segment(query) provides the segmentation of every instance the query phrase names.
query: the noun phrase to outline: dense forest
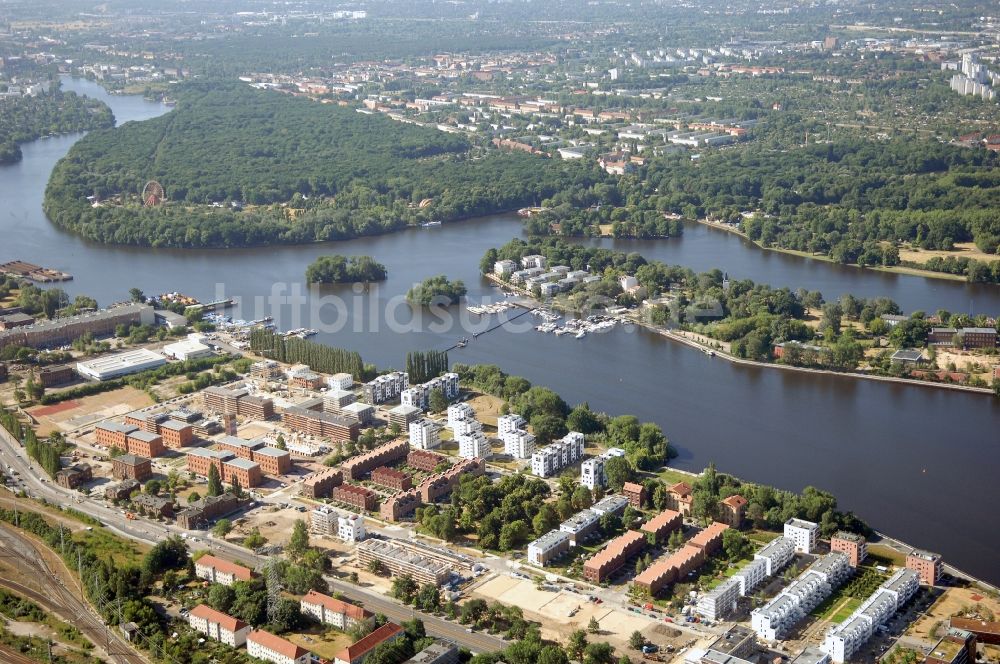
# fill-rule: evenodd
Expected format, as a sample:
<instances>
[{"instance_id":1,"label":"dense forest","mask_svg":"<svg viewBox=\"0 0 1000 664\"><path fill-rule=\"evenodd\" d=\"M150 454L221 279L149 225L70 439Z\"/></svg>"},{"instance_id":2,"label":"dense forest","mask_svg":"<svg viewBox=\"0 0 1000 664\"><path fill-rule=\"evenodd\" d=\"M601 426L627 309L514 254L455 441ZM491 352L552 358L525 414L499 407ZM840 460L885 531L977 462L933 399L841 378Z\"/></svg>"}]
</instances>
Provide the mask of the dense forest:
<instances>
[{"instance_id":1,"label":"dense forest","mask_svg":"<svg viewBox=\"0 0 1000 664\"><path fill-rule=\"evenodd\" d=\"M331 255L318 257L307 269L305 275L307 283L345 283L383 281L387 276L386 266L377 262L370 256L355 256L347 257L340 255Z\"/></svg>"},{"instance_id":2,"label":"dense forest","mask_svg":"<svg viewBox=\"0 0 1000 664\"><path fill-rule=\"evenodd\" d=\"M76 132L114 126L114 117L109 107L101 101L91 99L72 92L63 92L56 87L52 90L33 96L6 98L0 100L0 164L18 162L21 158L21 152L18 144L33 140L42 136Z\"/></svg>"},{"instance_id":3,"label":"dense forest","mask_svg":"<svg viewBox=\"0 0 1000 664\"><path fill-rule=\"evenodd\" d=\"M474 149L465 138L334 105L254 89L238 83L194 82L177 89L178 105L174 111L158 118L88 135L55 167L45 194L45 210L53 222L97 241L124 244L185 247L204 246L224 247L333 240L380 233L431 220L453 220L532 205L570 186L588 187L606 177L595 164L575 164L492 150ZM167 203L158 207L142 208L138 196L147 180L157 180L165 187ZM93 208L86 197L94 196L104 204Z\"/></svg>"},{"instance_id":4,"label":"dense forest","mask_svg":"<svg viewBox=\"0 0 1000 664\"><path fill-rule=\"evenodd\" d=\"M695 162L682 155L653 160L644 172L645 191L667 197L666 209L690 217L709 216L733 223L759 244L826 255L840 263L866 265L899 265L898 243L906 242L923 249L952 249L958 242L974 242L981 251L995 255L1000 247L1000 219L993 213L1000 202L1000 157L983 149L962 148L937 142L898 139L876 142L861 137L837 140L784 150L755 145L743 150L711 152ZM1000 281L1000 263L971 266L969 262L929 267L946 271L965 270L971 281ZM746 210L757 214L744 217Z\"/></svg>"}]
</instances>

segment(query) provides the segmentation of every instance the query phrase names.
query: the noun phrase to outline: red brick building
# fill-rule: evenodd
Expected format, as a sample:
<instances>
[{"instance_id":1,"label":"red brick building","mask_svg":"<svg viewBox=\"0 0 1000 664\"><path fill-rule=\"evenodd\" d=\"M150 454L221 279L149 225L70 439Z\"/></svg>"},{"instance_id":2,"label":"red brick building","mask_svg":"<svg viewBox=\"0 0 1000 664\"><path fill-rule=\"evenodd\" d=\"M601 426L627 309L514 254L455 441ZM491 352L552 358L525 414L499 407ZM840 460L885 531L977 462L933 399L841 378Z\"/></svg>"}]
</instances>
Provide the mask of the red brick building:
<instances>
[{"instance_id":1,"label":"red brick building","mask_svg":"<svg viewBox=\"0 0 1000 664\"><path fill-rule=\"evenodd\" d=\"M345 503L359 510L368 511L373 511L376 507L376 494L372 491L366 488L360 486L347 484L343 484L334 488L332 492L332 500Z\"/></svg>"},{"instance_id":2,"label":"red brick building","mask_svg":"<svg viewBox=\"0 0 1000 664\"><path fill-rule=\"evenodd\" d=\"M194 434L192 426L190 424L171 419L168 419L160 424L158 433L162 436L164 444L167 448L176 449L191 445L194 439Z\"/></svg>"},{"instance_id":3,"label":"red brick building","mask_svg":"<svg viewBox=\"0 0 1000 664\"><path fill-rule=\"evenodd\" d=\"M372 471L371 475L371 479L374 483L399 491L405 491L412 488L412 480L409 475L400 471L386 467L380 467Z\"/></svg>"},{"instance_id":4,"label":"red brick building","mask_svg":"<svg viewBox=\"0 0 1000 664\"><path fill-rule=\"evenodd\" d=\"M132 454L123 454L112 459L112 478L119 480L131 479L138 481L142 481L151 476L152 472L150 459Z\"/></svg>"},{"instance_id":5,"label":"red brick building","mask_svg":"<svg viewBox=\"0 0 1000 664\"><path fill-rule=\"evenodd\" d=\"M667 586L679 580L705 562L706 554L702 548L688 544L665 559L654 564L635 577L634 584L638 587L646 590L653 597Z\"/></svg>"},{"instance_id":6,"label":"red brick building","mask_svg":"<svg viewBox=\"0 0 1000 664\"><path fill-rule=\"evenodd\" d=\"M347 460L341 466L346 476L354 480L359 480L376 468L398 462L407 457L409 449L408 441L404 439L398 439L377 447L370 451Z\"/></svg>"},{"instance_id":7,"label":"red brick building","mask_svg":"<svg viewBox=\"0 0 1000 664\"><path fill-rule=\"evenodd\" d=\"M95 435L97 444L107 448L116 447L122 450L127 450L127 443L126 438L128 434L138 430L137 426L111 422L107 422L96 425L95 429Z\"/></svg>"},{"instance_id":8,"label":"red brick building","mask_svg":"<svg viewBox=\"0 0 1000 664\"><path fill-rule=\"evenodd\" d=\"M390 497L382 503L379 510L381 518L387 521L395 522L411 514L422 504L419 493L414 489L398 492Z\"/></svg>"},{"instance_id":9,"label":"red brick building","mask_svg":"<svg viewBox=\"0 0 1000 664\"><path fill-rule=\"evenodd\" d=\"M651 534L655 536L657 542L664 542L672 532L676 530L682 526L683 520L679 512L671 510L665 510L641 526L640 530L644 533Z\"/></svg>"},{"instance_id":10,"label":"red brick building","mask_svg":"<svg viewBox=\"0 0 1000 664\"><path fill-rule=\"evenodd\" d=\"M622 488L622 493L625 498L628 499L631 506L637 509L641 509L646 497L644 486L638 483L626 482Z\"/></svg>"},{"instance_id":11,"label":"red brick building","mask_svg":"<svg viewBox=\"0 0 1000 664\"><path fill-rule=\"evenodd\" d=\"M688 541L688 545L700 548L708 555L721 548L722 544L723 533L731 527L723 522L715 521Z\"/></svg>"},{"instance_id":12,"label":"red brick building","mask_svg":"<svg viewBox=\"0 0 1000 664\"><path fill-rule=\"evenodd\" d=\"M343 483L343 472L338 468L328 468L309 475L303 482L302 491L302 495L312 498L321 498L330 496L333 489Z\"/></svg>"},{"instance_id":13,"label":"red brick building","mask_svg":"<svg viewBox=\"0 0 1000 664\"><path fill-rule=\"evenodd\" d=\"M223 471L222 480L226 482L232 483L234 479L238 479L241 487L248 488L259 486L262 481L262 475L260 465L254 462L239 458L233 458L223 462Z\"/></svg>"},{"instance_id":14,"label":"red brick building","mask_svg":"<svg viewBox=\"0 0 1000 664\"><path fill-rule=\"evenodd\" d=\"M126 450L128 453L149 458L157 457L163 454L165 450L162 439L159 435L143 430L137 430L130 433L126 436Z\"/></svg>"},{"instance_id":15,"label":"red brick building","mask_svg":"<svg viewBox=\"0 0 1000 664\"><path fill-rule=\"evenodd\" d=\"M643 550L646 545L646 538L644 534L638 531L628 531L623 535L611 541L599 552L584 563L584 578L594 583L600 583L608 578L624 566L629 559Z\"/></svg>"},{"instance_id":16,"label":"red brick building","mask_svg":"<svg viewBox=\"0 0 1000 664\"><path fill-rule=\"evenodd\" d=\"M209 468L214 465L222 479L223 473L222 463L234 457L231 452L222 452L200 448L196 448L187 453L186 459L188 471L201 476L207 477L209 473Z\"/></svg>"},{"instance_id":17,"label":"red brick building","mask_svg":"<svg viewBox=\"0 0 1000 664\"><path fill-rule=\"evenodd\" d=\"M357 440L360 427L358 422L333 414L311 410L297 406L291 406L284 409L281 415L282 422L291 429L314 436L325 437L338 441Z\"/></svg>"},{"instance_id":18,"label":"red brick building","mask_svg":"<svg viewBox=\"0 0 1000 664\"><path fill-rule=\"evenodd\" d=\"M270 475L283 475L291 471L292 465L290 454L286 451L271 447L263 446L252 451L252 459L255 463L259 464L263 472Z\"/></svg>"},{"instance_id":19,"label":"red brick building","mask_svg":"<svg viewBox=\"0 0 1000 664\"><path fill-rule=\"evenodd\" d=\"M442 463L450 463L449 459L444 455L429 451L423 450L412 450L407 454L406 465L415 469L427 472L432 472Z\"/></svg>"},{"instance_id":20,"label":"red brick building","mask_svg":"<svg viewBox=\"0 0 1000 664\"><path fill-rule=\"evenodd\" d=\"M227 435L215 441L215 446L221 450L230 452L239 458L243 458L249 460L254 460L254 450L264 446L263 442L256 441L249 441L233 436Z\"/></svg>"}]
</instances>

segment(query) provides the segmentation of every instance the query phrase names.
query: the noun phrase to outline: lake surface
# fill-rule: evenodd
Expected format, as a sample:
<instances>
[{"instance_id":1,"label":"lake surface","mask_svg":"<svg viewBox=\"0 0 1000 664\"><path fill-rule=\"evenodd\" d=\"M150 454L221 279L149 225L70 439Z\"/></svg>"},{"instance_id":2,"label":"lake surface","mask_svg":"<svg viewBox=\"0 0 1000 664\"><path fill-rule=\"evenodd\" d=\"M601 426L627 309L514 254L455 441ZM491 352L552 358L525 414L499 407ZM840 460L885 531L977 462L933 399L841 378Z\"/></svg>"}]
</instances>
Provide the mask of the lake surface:
<instances>
[{"instance_id":1,"label":"lake surface","mask_svg":"<svg viewBox=\"0 0 1000 664\"><path fill-rule=\"evenodd\" d=\"M1000 530L993 506L1000 498L1000 403L990 397L939 389L737 366L639 330L590 335L581 340L531 332L525 317L449 353L453 362L489 362L558 391L571 403L583 402L612 414L631 413L661 425L681 455L672 465L695 472L713 460L722 471L796 491L810 484L837 494L842 508L853 510L877 528L918 546L941 551L949 562L979 576L1000 583ZM402 297L412 284L437 273L464 280L472 303L498 295L477 272L483 251L522 235L517 217L502 215L446 226L323 245L225 250L159 250L97 245L56 229L42 214L41 201L48 173L79 135L35 141L23 146L24 161L0 169L0 259L18 258L73 273L77 279L62 286L71 293L90 293L103 305L126 298L129 287L138 286L148 294L178 291L204 299L238 297L236 315L249 319L272 315L281 328L323 328L317 341L360 351L366 361L385 367L402 367L407 351L449 347L476 328L478 316L462 324L458 307L449 311L454 320L415 319ZM663 241L603 241L608 246L700 270L719 267L735 278L820 291L830 300L846 292L868 297L886 294L906 308L1000 314L1000 289L848 268L755 249L739 237L699 225L688 225L682 238ZM389 279L366 292L345 285L309 291L301 284L306 266L318 256L331 253L369 254L388 266ZM168 109L137 97L109 96L95 83L65 80L64 87L108 101L120 123L157 116Z\"/></svg>"}]
</instances>

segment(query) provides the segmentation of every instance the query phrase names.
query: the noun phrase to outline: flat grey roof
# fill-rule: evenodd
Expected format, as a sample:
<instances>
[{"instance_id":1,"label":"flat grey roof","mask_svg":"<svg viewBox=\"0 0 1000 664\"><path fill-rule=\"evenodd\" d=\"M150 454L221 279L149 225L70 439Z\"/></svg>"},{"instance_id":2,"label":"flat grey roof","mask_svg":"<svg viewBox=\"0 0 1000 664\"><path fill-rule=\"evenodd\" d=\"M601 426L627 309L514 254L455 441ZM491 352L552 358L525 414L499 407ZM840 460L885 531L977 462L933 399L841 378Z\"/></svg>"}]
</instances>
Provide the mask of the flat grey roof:
<instances>
[{"instance_id":1,"label":"flat grey roof","mask_svg":"<svg viewBox=\"0 0 1000 664\"><path fill-rule=\"evenodd\" d=\"M259 464L249 460L237 457L230 460L225 461L226 465L234 466L240 468L247 469L247 470L259 467Z\"/></svg>"}]
</instances>

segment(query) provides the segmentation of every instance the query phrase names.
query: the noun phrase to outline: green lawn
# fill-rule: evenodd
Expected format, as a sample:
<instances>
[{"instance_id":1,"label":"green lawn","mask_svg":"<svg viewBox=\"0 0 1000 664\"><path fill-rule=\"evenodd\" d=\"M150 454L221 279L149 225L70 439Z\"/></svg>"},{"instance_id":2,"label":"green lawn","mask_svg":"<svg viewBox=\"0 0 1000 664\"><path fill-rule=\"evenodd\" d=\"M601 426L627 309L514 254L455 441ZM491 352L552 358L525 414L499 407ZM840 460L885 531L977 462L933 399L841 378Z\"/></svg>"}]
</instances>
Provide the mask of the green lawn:
<instances>
[{"instance_id":1,"label":"green lawn","mask_svg":"<svg viewBox=\"0 0 1000 664\"><path fill-rule=\"evenodd\" d=\"M815 609L811 614L835 623L840 623L847 619L861 604L863 600L858 598L835 595Z\"/></svg>"}]
</instances>

